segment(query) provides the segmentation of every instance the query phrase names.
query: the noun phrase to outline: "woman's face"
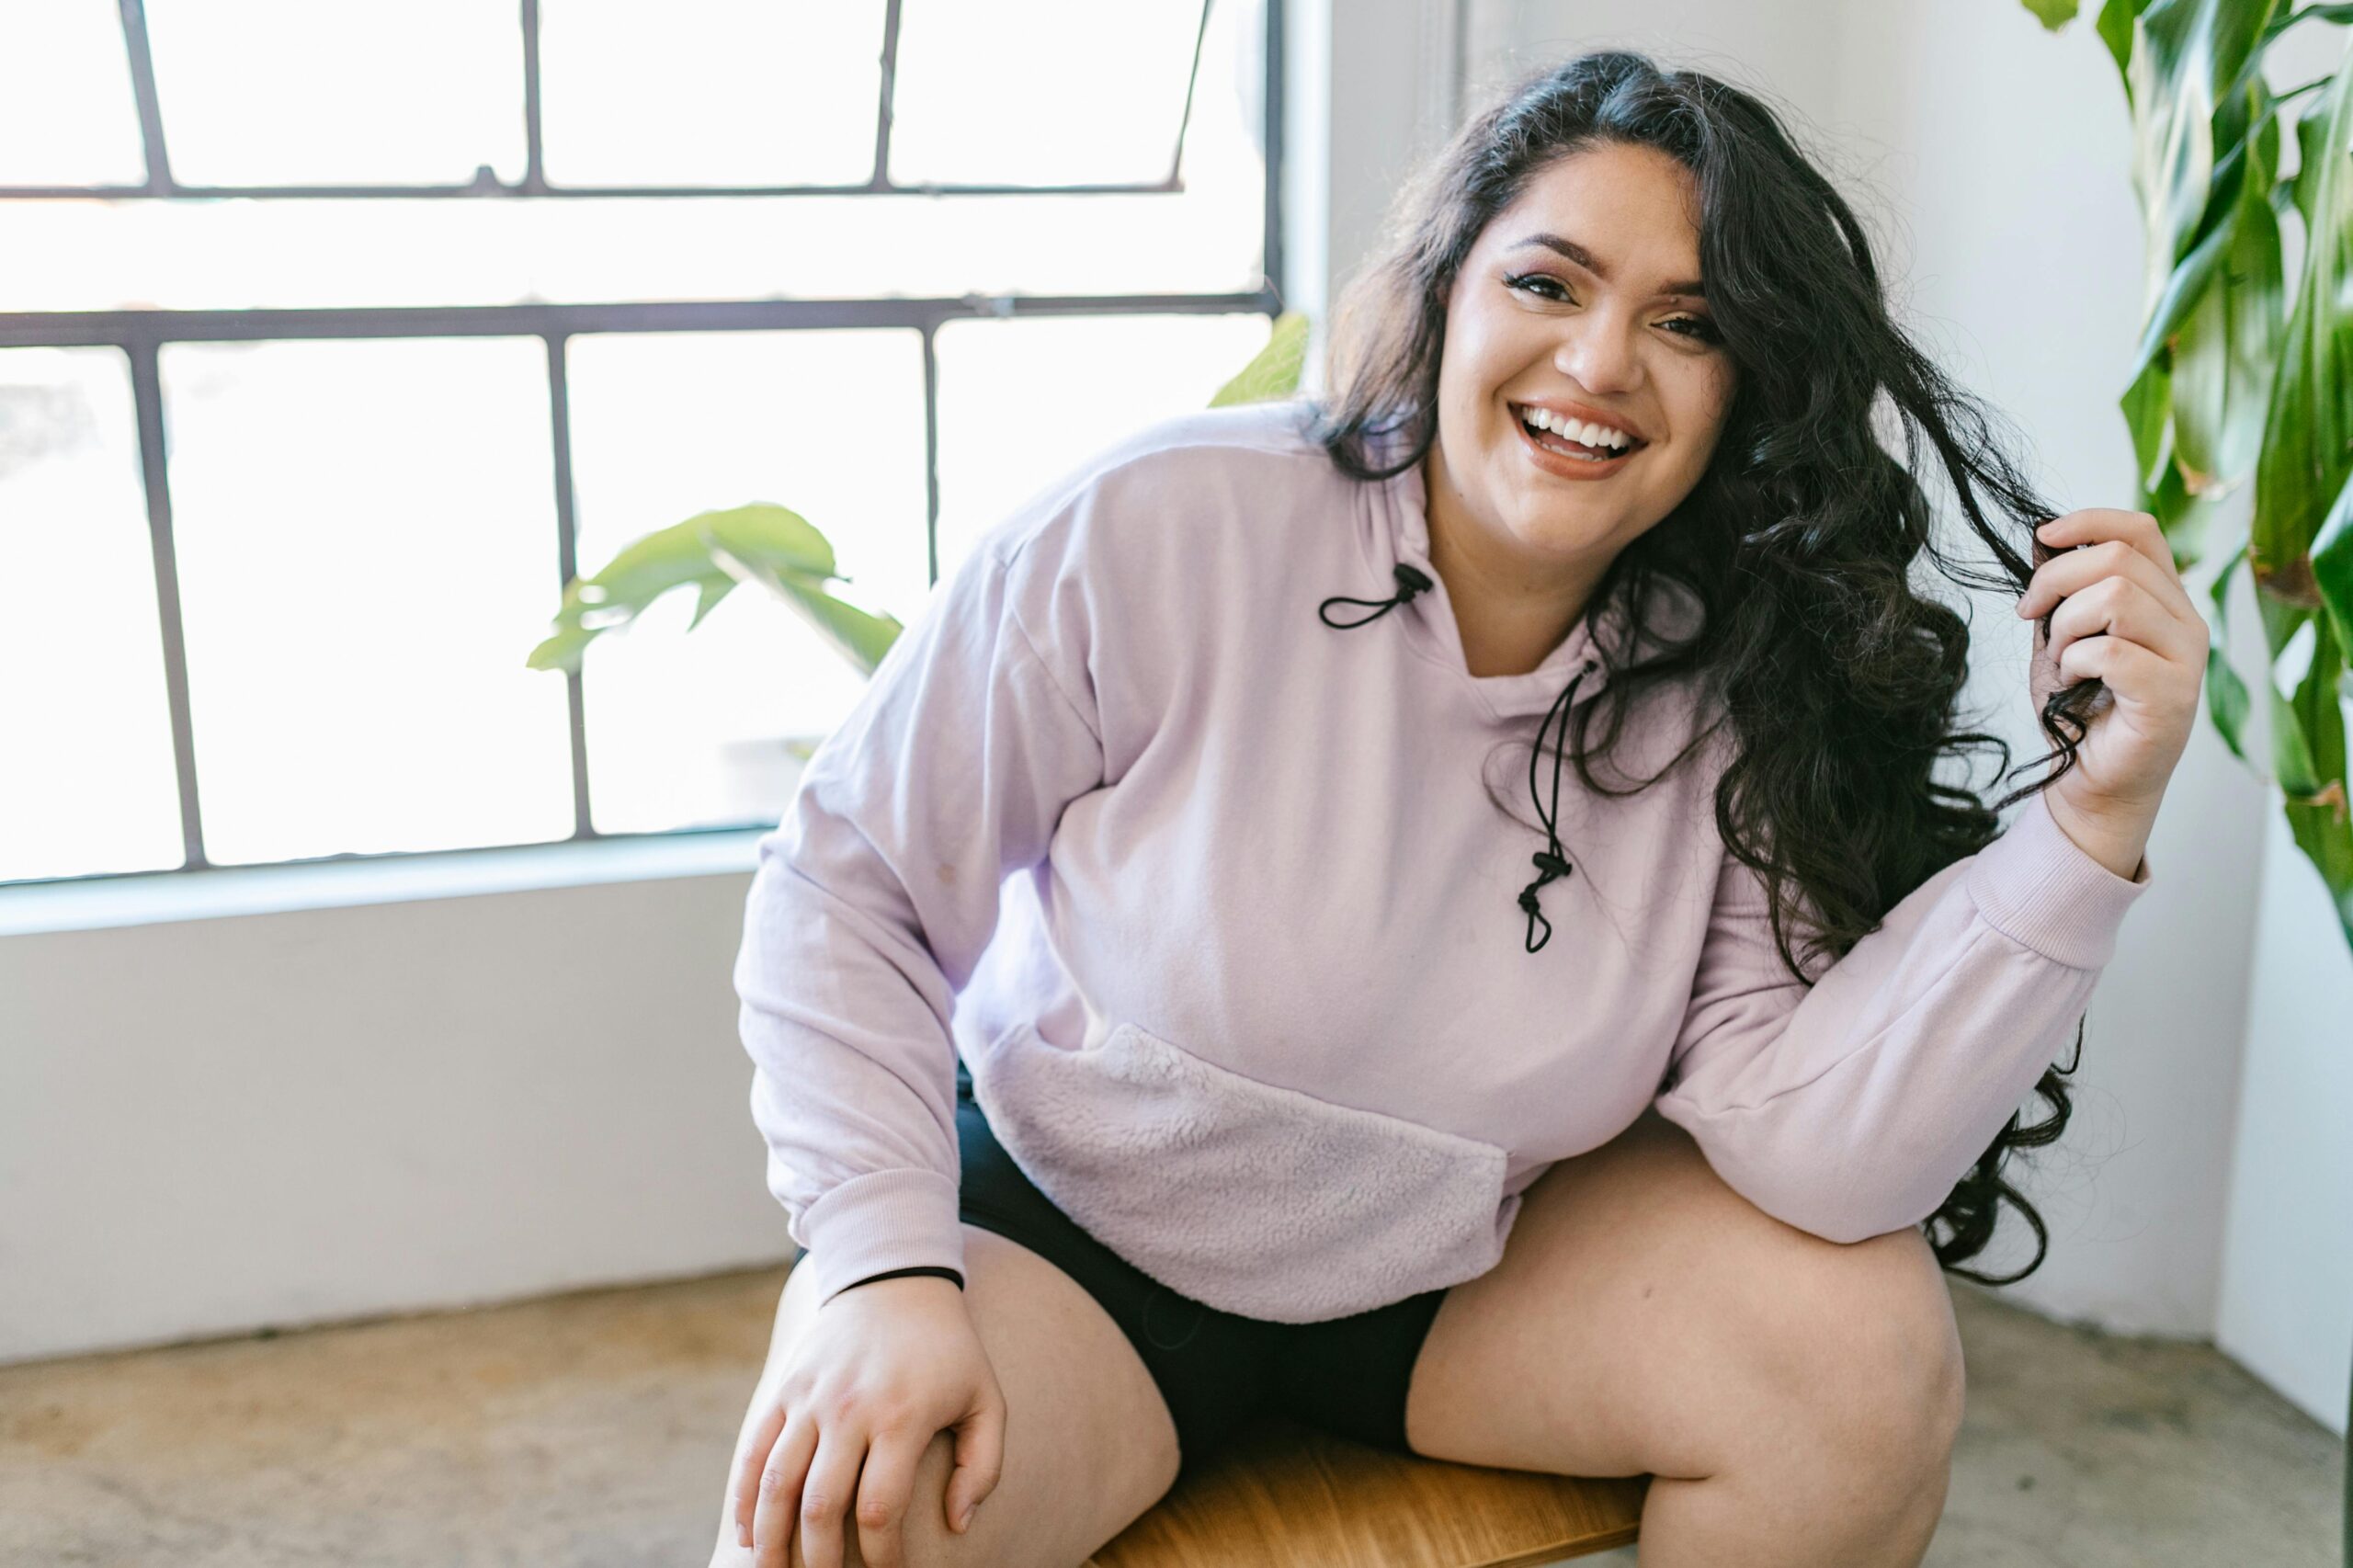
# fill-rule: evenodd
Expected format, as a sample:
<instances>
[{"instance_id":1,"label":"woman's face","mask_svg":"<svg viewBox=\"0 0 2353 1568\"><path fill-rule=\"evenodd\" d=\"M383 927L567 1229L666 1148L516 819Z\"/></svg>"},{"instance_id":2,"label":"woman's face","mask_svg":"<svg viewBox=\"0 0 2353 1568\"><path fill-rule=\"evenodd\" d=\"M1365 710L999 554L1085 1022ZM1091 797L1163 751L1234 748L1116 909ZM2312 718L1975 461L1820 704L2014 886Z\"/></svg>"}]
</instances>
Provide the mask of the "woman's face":
<instances>
[{"instance_id":1,"label":"woman's face","mask_svg":"<svg viewBox=\"0 0 2353 1568\"><path fill-rule=\"evenodd\" d=\"M1564 567L1589 583L1625 545L1668 514L1692 489L1711 458L1733 397L1735 367L1715 334L1699 286L1695 181L1679 161L1649 148L1604 142L1552 162L1481 233L1450 292L1438 380L1439 426L1428 472L1433 523L1478 532L1458 546L1521 559L1536 572ZM1592 429L1539 435L1522 423L1537 407L1617 426L1633 436L1630 449L1599 460L1579 454Z\"/></svg>"}]
</instances>

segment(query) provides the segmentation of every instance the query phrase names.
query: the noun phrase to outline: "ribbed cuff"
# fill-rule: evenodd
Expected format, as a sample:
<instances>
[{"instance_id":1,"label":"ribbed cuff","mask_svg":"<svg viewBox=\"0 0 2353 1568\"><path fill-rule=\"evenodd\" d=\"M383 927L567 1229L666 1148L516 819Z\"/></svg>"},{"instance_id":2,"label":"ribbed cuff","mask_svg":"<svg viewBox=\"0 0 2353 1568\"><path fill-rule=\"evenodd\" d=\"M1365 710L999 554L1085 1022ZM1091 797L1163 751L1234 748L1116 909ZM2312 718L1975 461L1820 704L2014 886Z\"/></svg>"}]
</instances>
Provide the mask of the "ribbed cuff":
<instances>
[{"instance_id":1,"label":"ribbed cuff","mask_svg":"<svg viewBox=\"0 0 2353 1568\"><path fill-rule=\"evenodd\" d=\"M795 1267L813 1270L819 1282L819 1304L852 1284L890 1269L918 1266L942 1267L965 1271L956 1183L928 1169L898 1169L868 1173L826 1191L801 1217L800 1242L809 1250Z\"/></svg>"},{"instance_id":2,"label":"ribbed cuff","mask_svg":"<svg viewBox=\"0 0 2353 1568\"><path fill-rule=\"evenodd\" d=\"M2063 964L2084 969L2102 968L2112 957L2123 915L2151 886L2152 869L2144 853L2136 880L2123 879L2075 843L2052 816L2044 791L2029 797L2010 826L1976 856L1965 881L1969 892L1988 923L2018 942Z\"/></svg>"}]
</instances>

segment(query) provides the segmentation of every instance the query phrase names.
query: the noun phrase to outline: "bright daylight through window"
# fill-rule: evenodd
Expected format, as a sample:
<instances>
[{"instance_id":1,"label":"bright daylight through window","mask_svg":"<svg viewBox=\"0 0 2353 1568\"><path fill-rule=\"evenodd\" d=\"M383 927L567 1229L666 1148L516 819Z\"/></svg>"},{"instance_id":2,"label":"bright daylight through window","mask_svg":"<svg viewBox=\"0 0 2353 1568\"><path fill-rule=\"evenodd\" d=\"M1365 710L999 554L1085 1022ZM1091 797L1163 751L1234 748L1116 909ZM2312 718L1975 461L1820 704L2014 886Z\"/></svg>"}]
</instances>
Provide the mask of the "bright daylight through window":
<instances>
[{"instance_id":1,"label":"bright daylight through window","mask_svg":"<svg viewBox=\"0 0 2353 1568\"><path fill-rule=\"evenodd\" d=\"M845 599L909 623L980 531L1077 461L1144 421L1199 406L1267 341L1274 295L1273 0L680 0L655 14L618 0L407 0L397 7L266 0L48 0L0 11L0 572L15 586L0 644L0 883L761 825L780 815L807 750L849 710L866 676L779 599L739 592L688 634L694 597L678 593L588 649L579 676L526 668L570 573L593 573L631 540L702 511L765 500L800 511L835 545Z\"/></svg>"}]
</instances>

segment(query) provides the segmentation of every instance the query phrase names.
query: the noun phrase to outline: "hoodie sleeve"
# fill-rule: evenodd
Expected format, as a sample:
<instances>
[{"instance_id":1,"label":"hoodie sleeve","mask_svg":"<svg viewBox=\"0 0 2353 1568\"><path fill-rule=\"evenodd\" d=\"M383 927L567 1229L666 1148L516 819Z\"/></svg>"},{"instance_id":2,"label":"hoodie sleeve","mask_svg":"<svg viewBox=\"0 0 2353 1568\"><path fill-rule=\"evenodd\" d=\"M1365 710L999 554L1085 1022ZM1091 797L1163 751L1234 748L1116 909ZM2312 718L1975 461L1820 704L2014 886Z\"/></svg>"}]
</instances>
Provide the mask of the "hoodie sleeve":
<instances>
[{"instance_id":1,"label":"hoodie sleeve","mask_svg":"<svg viewBox=\"0 0 2353 1568\"><path fill-rule=\"evenodd\" d=\"M1691 995L1656 1109L1690 1132L1718 1176L1768 1213L1831 1241L1851 1242L1925 1222L2029 1096L2044 1069L2065 1055L2126 912L2151 885L2145 855L2134 881L2120 877L2069 838L2038 792L1995 841L1930 876L1808 988L1783 965L1773 942L1763 879L1726 853Z\"/></svg>"},{"instance_id":2,"label":"hoodie sleeve","mask_svg":"<svg viewBox=\"0 0 2353 1568\"><path fill-rule=\"evenodd\" d=\"M1013 870L1042 862L1065 804L1103 782L1103 756L1088 666L1092 641L1086 597L1035 528L985 534L883 656L850 714L816 747L780 824L761 838L734 973L742 1041L754 1064L750 1108L767 1146L767 1181L820 1281L820 1301L879 1272L923 1266L963 1270L951 1010L996 927L1001 881Z\"/></svg>"}]
</instances>

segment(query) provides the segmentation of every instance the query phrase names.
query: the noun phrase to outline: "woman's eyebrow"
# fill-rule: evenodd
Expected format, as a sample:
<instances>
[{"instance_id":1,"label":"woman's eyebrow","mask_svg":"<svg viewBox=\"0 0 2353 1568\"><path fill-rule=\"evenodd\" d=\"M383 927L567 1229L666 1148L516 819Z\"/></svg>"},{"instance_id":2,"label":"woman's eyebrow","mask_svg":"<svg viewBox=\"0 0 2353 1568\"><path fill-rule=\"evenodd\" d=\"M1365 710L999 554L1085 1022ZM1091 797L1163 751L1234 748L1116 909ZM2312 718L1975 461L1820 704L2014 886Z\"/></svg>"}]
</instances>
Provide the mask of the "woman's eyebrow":
<instances>
[{"instance_id":1,"label":"woman's eyebrow","mask_svg":"<svg viewBox=\"0 0 2353 1568\"><path fill-rule=\"evenodd\" d=\"M1513 250L1537 245L1550 249L1577 264L1606 282L1609 276L1608 270L1586 248L1571 239L1547 232L1540 232L1523 238L1506 249ZM1672 281L1660 291L1666 294L1705 298L1705 287L1700 279Z\"/></svg>"}]
</instances>

